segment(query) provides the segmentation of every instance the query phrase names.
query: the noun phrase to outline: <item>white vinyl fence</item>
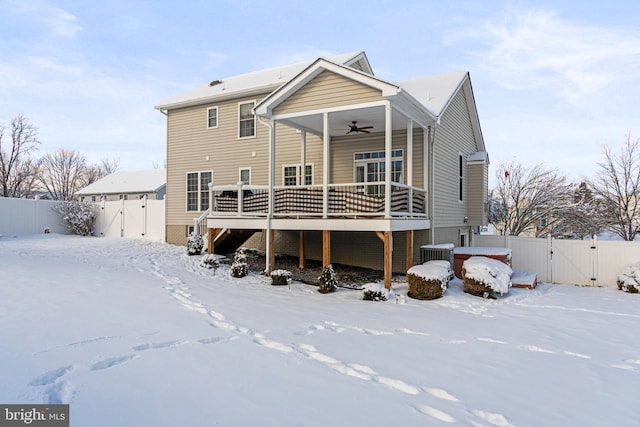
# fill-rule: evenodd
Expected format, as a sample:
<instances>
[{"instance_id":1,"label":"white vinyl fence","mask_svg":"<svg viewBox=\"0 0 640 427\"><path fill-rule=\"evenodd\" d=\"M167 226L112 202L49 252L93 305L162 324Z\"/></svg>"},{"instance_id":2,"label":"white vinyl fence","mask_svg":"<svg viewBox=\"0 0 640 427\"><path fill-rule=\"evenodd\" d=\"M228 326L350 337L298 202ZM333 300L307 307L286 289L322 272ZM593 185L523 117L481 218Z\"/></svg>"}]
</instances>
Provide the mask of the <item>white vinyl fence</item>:
<instances>
[{"instance_id":1,"label":"white vinyl fence","mask_svg":"<svg viewBox=\"0 0 640 427\"><path fill-rule=\"evenodd\" d=\"M7 235L30 234L43 233L46 228L52 233L67 234L65 226L58 213L54 212L51 208L59 202L48 200L9 198L0 197L0 235Z\"/></svg>"},{"instance_id":2,"label":"white vinyl fence","mask_svg":"<svg viewBox=\"0 0 640 427\"><path fill-rule=\"evenodd\" d=\"M99 214L97 219L95 235L99 236L114 237L147 238L152 240L165 241L165 200L149 200L144 198L134 200L104 201L97 204L99 207Z\"/></svg>"},{"instance_id":3,"label":"white vinyl fence","mask_svg":"<svg viewBox=\"0 0 640 427\"><path fill-rule=\"evenodd\" d=\"M512 249L512 266L514 270L536 271L539 280L544 282L596 286L615 286L618 274L625 265L640 262L640 242L615 241L594 239L586 240L545 239L525 237L482 235L473 235L473 246L480 247L504 247Z\"/></svg>"}]
</instances>

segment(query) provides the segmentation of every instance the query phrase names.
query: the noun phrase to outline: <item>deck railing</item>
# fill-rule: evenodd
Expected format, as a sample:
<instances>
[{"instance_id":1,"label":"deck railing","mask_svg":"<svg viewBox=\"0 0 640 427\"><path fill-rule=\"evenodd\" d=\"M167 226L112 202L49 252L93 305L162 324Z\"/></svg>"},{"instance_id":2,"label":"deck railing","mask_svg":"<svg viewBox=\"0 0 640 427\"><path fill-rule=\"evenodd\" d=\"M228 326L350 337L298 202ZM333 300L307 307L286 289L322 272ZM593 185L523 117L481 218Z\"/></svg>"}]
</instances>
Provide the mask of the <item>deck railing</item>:
<instances>
[{"instance_id":1,"label":"deck railing","mask_svg":"<svg viewBox=\"0 0 640 427\"><path fill-rule=\"evenodd\" d=\"M385 215L385 182L374 182L372 183L359 183L329 184L326 193L322 185L288 186L274 186L274 208L273 215L277 217L379 217ZM211 209L209 215L214 216L262 217L267 215L269 206L269 194L267 186L245 185L241 183L237 185L210 186ZM398 183L391 183L391 205L389 210L391 217L426 217L426 190Z\"/></svg>"}]
</instances>

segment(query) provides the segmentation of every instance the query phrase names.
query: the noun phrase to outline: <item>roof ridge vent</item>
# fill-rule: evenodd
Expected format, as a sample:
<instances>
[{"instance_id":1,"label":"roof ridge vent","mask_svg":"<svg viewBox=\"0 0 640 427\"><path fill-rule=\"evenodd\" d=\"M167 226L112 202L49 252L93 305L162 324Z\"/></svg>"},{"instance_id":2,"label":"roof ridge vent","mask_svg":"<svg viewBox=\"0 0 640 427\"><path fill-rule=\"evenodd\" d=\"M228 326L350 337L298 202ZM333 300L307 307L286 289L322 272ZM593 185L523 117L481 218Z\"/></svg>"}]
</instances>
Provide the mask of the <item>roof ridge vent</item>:
<instances>
[{"instance_id":1,"label":"roof ridge vent","mask_svg":"<svg viewBox=\"0 0 640 427\"><path fill-rule=\"evenodd\" d=\"M224 83L223 82L222 80L214 80L210 82L209 85L211 87Z\"/></svg>"}]
</instances>

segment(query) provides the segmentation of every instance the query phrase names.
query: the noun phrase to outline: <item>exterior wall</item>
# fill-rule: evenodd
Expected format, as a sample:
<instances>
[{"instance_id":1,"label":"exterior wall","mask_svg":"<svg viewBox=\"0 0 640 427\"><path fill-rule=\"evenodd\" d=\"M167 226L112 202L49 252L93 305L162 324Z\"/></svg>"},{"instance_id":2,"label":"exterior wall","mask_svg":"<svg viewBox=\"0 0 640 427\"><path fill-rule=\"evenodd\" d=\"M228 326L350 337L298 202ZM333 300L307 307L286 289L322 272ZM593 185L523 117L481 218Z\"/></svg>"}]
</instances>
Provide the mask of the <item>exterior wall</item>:
<instances>
[{"instance_id":1,"label":"exterior wall","mask_svg":"<svg viewBox=\"0 0 640 427\"><path fill-rule=\"evenodd\" d=\"M480 226L486 225L488 220L487 204L488 200L488 168L486 162L474 162L467 165L467 190L466 194L467 206L467 215L469 219L469 225Z\"/></svg>"},{"instance_id":2,"label":"exterior wall","mask_svg":"<svg viewBox=\"0 0 640 427\"><path fill-rule=\"evenodd\" d=\"M385 139L384 132L376 132L365 136L361 135L348 135L331 138L333 146L330 153L332 169L331 181L335 183L354 182L354 152L384 151ZM416 127L413 131L413 182L415 186L423 187L424 167L424 157L423 130ZM404 150L404 183L407 184L407 134L406 130L393 131L392 144L394 150L400 149Z\"/></svg>"},{"instance_id":3,"label":"exterior wall","mask_svg":"<svg viewBox=\"0 0 640 427\"><path fill-rule=\"evenodd\" d=\"M434 150L434 188L435 208L433 213L435 227L447 227L464 226L463 218L467 215L466 205L469 201L464 199L467 193L466 186L463 190L463 202L459 202L458 189L458 154L464 155L478 151L472 130L471 119L467 110L464 91L460 90L455 97L442 117L440 125L436 127ZM463 173L463 180L465 187L470 179Z\"/></svg>"},{"instance_id":4,"label":"exterior wall","mask_svg":"<svg viewBox=\"0 0 640 427\"><path fill-rule=\"evenodd\" d=\"M383 99L379 90L374 89L370 87L343 77L328 71L323 71L316 77L274 109L274 114L281 114L292 113L338 106L343 106L355 103L375 101L379 101Z\"/></svg>"},{"instance_id":5,"label":"exterior wall","mask_svg":"<svg viewBox=\"0 0 640 427\"><path fill-rule=\"evenodd\" d=\"M106 197L105 201L116 201L120 200L120 194L126 194L128 200L132 200L141 199L146 195L148 200L160 200L164 199L165 190L161 190L163 191L157 193L153 192L149 192L145 193L144 192L128 193L106 194L96 194L82 195L81 200L89 201L93 201L91 197L95 197L95 202L99 202L102 201L102 196Z\"/></svg>"}]
</instances>

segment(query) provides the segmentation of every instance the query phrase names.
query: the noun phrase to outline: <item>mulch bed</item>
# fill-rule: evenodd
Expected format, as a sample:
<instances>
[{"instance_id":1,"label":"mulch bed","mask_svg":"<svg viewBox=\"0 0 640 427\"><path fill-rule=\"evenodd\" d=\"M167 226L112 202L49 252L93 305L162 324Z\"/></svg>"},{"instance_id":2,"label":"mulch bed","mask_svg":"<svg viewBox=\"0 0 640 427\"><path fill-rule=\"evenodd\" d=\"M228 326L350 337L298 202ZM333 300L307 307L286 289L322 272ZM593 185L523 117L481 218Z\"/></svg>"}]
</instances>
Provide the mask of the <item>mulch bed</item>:
<instances>
[{"instance_id":1,"label":"mulch bed","mask_svg":"<svg viewBox=\"0 0 640 427\"><path fill-rule=\"evenodd\" d=\"M384 275L383 271L350 266L332 263L340 287L360 289L364 284L378 282L384 280ZM318 285L318 278L322 272L322 261L306 260L306 265L304 269L299 269L299 261L298 257L276 254L275 268L287 270L292 273L292 279L298 281L308 284ZM250 272L260 274L264 272L265 264L265 256L263 252L252 250L246 250L247 262Z\"/></svg>"}]
</instances>

